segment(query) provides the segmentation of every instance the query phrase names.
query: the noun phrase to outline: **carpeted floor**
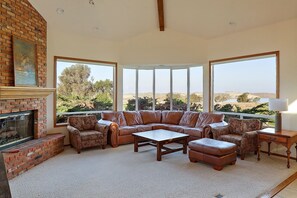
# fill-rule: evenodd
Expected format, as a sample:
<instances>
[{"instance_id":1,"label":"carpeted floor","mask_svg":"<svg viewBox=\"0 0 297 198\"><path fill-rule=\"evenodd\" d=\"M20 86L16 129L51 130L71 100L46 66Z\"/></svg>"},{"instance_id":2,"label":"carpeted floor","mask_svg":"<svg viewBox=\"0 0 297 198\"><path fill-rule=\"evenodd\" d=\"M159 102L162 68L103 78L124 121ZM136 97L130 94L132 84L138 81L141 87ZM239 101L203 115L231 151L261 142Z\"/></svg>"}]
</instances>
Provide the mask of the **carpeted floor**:
<instances>
[{"instance_id":1,"label":"carpeted floor","mask_svg":"<svg viewBox=\"0 0 297 198\"><path fill-rule=\"evenodd\" d=\"M71 148L66 147L65 151L57 156L37 166L25 173L13 179L9 182L13 197L16 198L35 198L39 197L58 198L109 198L118 197L122 198L147 197L210 198L214 197L219 194L223 195L223 198L253 198L270 189L285 179L297 170L297 163L292 160L290 169L286 169L286 159L274 156L268 157L263 153L261 160L258 162L254 154L248 155L244 161L237 159L236 165L232 166L227 166L221 171L214 171L210 165L199 163L190 163L186 155L179 152L163 156L161 162L156 161L156 150L152 147L141 147L139 153L133 153L133 145L126 145L115 148L108 148L104 150L96 149L88 150L78 154Z\"/></svg>"}]
</instances>

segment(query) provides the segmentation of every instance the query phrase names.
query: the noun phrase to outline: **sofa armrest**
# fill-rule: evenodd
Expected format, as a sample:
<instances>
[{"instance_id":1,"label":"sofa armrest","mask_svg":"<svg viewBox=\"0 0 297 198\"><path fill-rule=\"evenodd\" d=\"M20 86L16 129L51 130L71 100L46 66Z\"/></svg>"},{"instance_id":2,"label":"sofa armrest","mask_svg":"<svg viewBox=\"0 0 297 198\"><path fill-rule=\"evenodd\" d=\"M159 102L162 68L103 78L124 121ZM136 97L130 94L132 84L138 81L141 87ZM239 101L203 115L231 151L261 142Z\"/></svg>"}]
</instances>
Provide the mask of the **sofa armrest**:
<instances>
[{"instance_id":1,"label":"sofa armrest","mask_svg":"<svg viewBox=\"0 0 297 198\"><path fill-rule=\"evenodd\" d=\"M211 132L213 136L213 139L217 139L220 137L218 136L225 135L226 135L230 133L230 130L229 125L225 125L227 126L220 126L212 128L211 127Z\"/></svg>"},{"instance_id":2,"label":"sofa armrest","mask_svg":"<svg viewBox=\"0 0 297 198\"><path fill-rule=\"evenodd\" d=\"M221 122L213 123L212 123L205 126L204 125L203 132L203 137L208 138L213 138L212 129L212 128L226 126L229 124L224 121Z\"/></svg>"},{"instance_id":3,"label":"sofa armrest","mask_svg":"<svg viewBox=\"0 0 297 198\"><path fill-rule=\"evenodd\" d=\"M68 125L67 128L67 129L71 134L75 135L79 135L80 133L80 131L76 128L72 126Z\"/></svg>"},{"instance_id":4,"label":"sofa armrest","mask_svg":"<svg viewBox=\"0 0 297 198\"><path fill-rule=\"evenodd\" d=\"M112 147L117 147L118 145L119 128L119 125L116 123L111 121L105 120L100 119L98 122L98 124L105 125L109 127L107 129L109 133L108 136L109 134L110 144Z\"/></svg>"}]
</instances>

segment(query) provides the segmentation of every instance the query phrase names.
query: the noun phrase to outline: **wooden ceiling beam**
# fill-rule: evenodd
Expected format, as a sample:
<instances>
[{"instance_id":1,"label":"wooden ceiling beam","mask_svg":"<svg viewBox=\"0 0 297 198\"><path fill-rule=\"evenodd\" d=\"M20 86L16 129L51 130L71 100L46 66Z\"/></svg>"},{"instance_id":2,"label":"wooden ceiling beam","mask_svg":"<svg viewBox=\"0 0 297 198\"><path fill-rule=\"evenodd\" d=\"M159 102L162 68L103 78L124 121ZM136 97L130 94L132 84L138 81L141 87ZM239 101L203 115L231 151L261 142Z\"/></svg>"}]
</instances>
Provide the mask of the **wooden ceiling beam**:
<instances>
[{"instance_id":1,"label":"wooden ceiling beam","mask_svg":"<svg viewBox=\"0 0 297 198\"><path fill-rule=\"evenodd\" d=\"M165 30L164 25L164 13L163 0L157 0L158 8L158 13L159 23L160 31L164 31Z\"/></svg>"}]
</instances>

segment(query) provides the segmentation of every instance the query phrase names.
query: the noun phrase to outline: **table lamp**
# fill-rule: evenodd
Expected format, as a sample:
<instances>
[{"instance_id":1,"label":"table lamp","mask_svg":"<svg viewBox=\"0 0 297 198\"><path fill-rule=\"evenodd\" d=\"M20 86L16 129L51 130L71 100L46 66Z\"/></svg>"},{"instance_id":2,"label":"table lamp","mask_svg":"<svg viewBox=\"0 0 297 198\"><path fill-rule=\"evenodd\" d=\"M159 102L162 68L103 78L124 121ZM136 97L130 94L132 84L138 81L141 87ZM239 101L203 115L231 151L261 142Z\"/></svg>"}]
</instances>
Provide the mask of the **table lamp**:
<instances>
[{"instance_id":1,"label":"table lamp","mask_svg":"<svg viewBox=\"0 0 297 198\"><path fill-rule=\"evenodd\" d=\"M288 99L269 99L269 110L275 111L276 112L275 117L275 130L276 132L280 132L282 129L282 120L280 111L287 111L288 109Z\"/></svg>"}]
</instances>

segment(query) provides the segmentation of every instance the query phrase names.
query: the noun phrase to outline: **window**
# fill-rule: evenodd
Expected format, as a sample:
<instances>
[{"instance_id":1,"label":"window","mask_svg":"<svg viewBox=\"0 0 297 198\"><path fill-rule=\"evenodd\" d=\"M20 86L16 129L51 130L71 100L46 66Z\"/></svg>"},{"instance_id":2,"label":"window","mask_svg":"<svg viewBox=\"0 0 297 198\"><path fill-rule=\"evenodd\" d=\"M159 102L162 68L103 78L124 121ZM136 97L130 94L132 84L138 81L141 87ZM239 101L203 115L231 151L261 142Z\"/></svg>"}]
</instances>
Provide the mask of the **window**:
<instances>
[{"instance_id":1,"label":"window","mask_svg":"<svg viewBox=\"0 0 297 198\"><path fill-rule=\"evenodd\" d=\"M210 63L212 74L212 90L211 101L213 110L225 112L234 112L226 115L232 116L243 114L252 114L269 115L261 118L270 118L268 117L274 113L268 110L268 99L278 97L278 52L270 52L272 53L267 53L248 56L215 61L211 61Z\"/></svg>"},{"instance_id":2,"label":"window","mask_svg":"<svg viewBox=\"0 0 297 198\"><path fill-rule=\"evenodd\" d=\"M184 111L188 110L201 111L203 107L203 101L202 88L203 78L202 67L183 67L179 68L171 67L157 68L149 67L132 69L134 68L124 68L123 73L123 104L124 110L184 110ZM194 96L190 96L190 91L191 93Z\"/></svg>"},{"instance_id":3,"label":"window","mask_svg":"<svg viewBox=\"0 0 297 198\"><path fill-rule=\"evenodd\" d=\"M66 123L69 115L97 114L99 116L101 111L108 110L112 110L116 109L116 98L115 81L116 63L76 59L61 57L55 57L55 65L56 77L55 75L56 97L54 98L55 110L56 110L54 119L56 124Z\"/></svg>"}]
</instances>

